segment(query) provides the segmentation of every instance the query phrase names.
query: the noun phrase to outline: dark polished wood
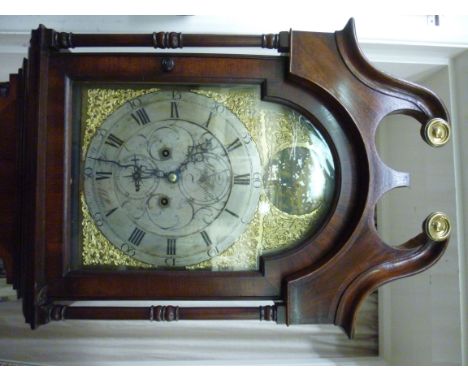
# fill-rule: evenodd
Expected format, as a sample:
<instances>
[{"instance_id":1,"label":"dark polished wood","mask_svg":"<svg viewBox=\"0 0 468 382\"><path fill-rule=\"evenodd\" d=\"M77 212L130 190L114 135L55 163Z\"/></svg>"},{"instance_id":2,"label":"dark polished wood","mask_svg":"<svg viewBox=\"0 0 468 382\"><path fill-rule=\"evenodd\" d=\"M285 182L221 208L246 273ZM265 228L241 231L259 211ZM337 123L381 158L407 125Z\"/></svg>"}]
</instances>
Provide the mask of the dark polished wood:
<instances>
[{"instance_id":1,"label":"dark polished wood","mask_svg":"<svg viewBox=\"0 0 468 382\"><path fill-rule=\"evenodd\" d=\"M15 264L14 257L18 249L17 234L18 223L17 214L19 210L19 202L17 192L18 187L19 173L18 163L19 159L19 134L20 130L16 128L17 124L17 101L18 75L11 75L9 81L1 84L0 105L0 179L2 179L0 186L0 256L3 260L4 266L6 270L7 282L12 284L15 279L14 270Z\"/></svg>"},{"instance_id":2,"label":"dark polished wood","mask_svg":"<svg viewBox=\"0 0 468 382\"><path fill-rule=\"evenodd\" d=\"M60 32L53 32L51 45L57 49L65 49L85 47L153 47L157 49L176 49L186 47L242 47L276 49L281 52L287 52L289 49L289 32L281 32L278 34L244 35L199 34L184 34L176 32L155 32L151 34L79 34Z\"/></svg>"},{"instance_id":3,"label":"dark polished wood","mask_svg":"<svg viewBox=\"0 0 468 382\"><path fill-rule=\"evenodd\" d=\"M422 271L439 259L448 242L433 242L423 233L399 247L391 247L382 242L375 229L374 215L377 202L384 193L394 188L409 186L409 175L389 169L379 157L375 145L375 133L380 120L392 113L404 113L414 117L423 124L433 118L449 119L446 109L433 93L419 86L391 78L372 67L359 51L352 19L343 30L335 33L291 32L259 36L193 35L162 32L140 35L89 35L58 32L41 26L33 32L28 57L17 77L12 76L7 94L0 96L0 115L5 126L0 132L2 148L0 167L1 178L0 201L2 209L0 237L0 254L7 266L9 282L13 282L23 300L23 309L26 320L33 329L54 319L151 319L156 321L183 319L258 319L290 324L333 323L342 327L352 337L356 314L364 298L379 286L392 280ZM82 83L126 86L130 84L259 84L263 100L288 105L310 119L331 145L337 169L337 190L332 210L320 231L293 248L262 256L258 272L198 272L158 270L119 271L99 270L71 270L71 211L72 199L71 142L73 128L73 93ZM143 46L173 49L190 46L264 47L289 52L289 56L198 55L186 54L72 53L73 47L120 47ZM127 307L65 306L64 301L95 300L181 300L273 300L275 305L259 307L177 307L171 306Z\"/></svg>"},{"instance_id":4,"label":"dark polished wood","mask_svg":"<svg viewBox=\"0 0 468 382\"><path fill-rule=\"evenodd\" d=\"M277 306L242 307L182 307L169 305L163 306L159 305L146 307L110 307L88 306L79 307L75 306L59 305L50 305L46 307L49 320L56 321L74 319L101 320L137 320L160 321L197 320L246 320L277 321Z\"/></svg>"},{"instance_id":5,"label":"dark polished wood","mask_svg":"<svg viewBox=\"0 0 468 382\"><path fill-rule=\"evenodd\" d=\"M293 32L291 37L293 52L296 46L301 47L291 56L290 76L296 82L320 92L326 92L350 112L359 130L359 134L366 146L366 154L359 165L369 169L368 193L363 211L350 237L336 253L326 262L320 262L287 277L287 323L301 323L332 322L344 328L348 335L352 336L357 311L364 298L379 286L394 279L422 271L439 259L446 247L447 241L440 243L432 241L423 233L400 247L390 247L381 240L375 228L374 220L375 206L384 193L394 188L409 185L409 175L396 172L381 161L376 148L375 136L378 125L385 116L394 113L406 114L414 117L424 124L435 116L449 121L447 110L440 100L430 91L420 86L395 79L378 71L369 64L359 49L355 33L354 21L350 20L344 30L332 34L313 34L305 32ZM304 59L313 55L315 59Z\"/></svg>"}]
</instances>

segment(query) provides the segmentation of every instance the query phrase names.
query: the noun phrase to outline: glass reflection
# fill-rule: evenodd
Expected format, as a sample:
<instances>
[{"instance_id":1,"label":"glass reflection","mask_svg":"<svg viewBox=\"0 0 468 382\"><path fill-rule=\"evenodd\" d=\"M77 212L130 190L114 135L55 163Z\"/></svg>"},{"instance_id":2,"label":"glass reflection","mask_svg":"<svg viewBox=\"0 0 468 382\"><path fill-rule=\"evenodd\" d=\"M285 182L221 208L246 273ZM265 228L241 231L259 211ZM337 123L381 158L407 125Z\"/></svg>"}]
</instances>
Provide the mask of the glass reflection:
<instances>
[{"instance_id":1,"label":"glass reflection","mask_svg":"<svg viewBox=\"0 0 468 382\"><path fill-rule=\"evenodd\" d=\"M334 185L334 167L330 151L322 139L316 139L316 142L308 147L292 147L284 149L275 154L267 166L264 178L265 190L270 201L280 210L288 214L299 215L309 214L318 209L324 204L329 203L333 197Z\"/></svg>"}]
</instances>

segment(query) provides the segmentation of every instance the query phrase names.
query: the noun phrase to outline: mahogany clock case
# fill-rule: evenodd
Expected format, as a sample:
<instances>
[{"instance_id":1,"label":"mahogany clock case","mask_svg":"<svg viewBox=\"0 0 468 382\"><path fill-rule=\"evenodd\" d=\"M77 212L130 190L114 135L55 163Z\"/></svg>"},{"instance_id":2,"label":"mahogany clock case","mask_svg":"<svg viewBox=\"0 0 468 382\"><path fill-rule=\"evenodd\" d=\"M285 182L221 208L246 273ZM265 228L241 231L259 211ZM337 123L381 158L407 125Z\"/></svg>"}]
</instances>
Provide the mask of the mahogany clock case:
<instances>
[{"instance_id":1,"label":"mahogany clock case","mask_svg":"<svg viewBox=\"0 0 468 382\"><path fill-rule=\"evenodd\" d=\"M286 83L283 75L287 64L287 57L268 58L240 57L206 57L178 56L174 59L175 67L171 73L164 73L159 62L166 56L150 55L86 55L70 53L55 53L50 55L48 75L50 85L47 90L48 96L48 123L44 128L47 136L45 186L46 257L46 276L49 294L55 298L80 299L125 299L240 298L278 299L281 295L281 278L313 263L324 251L328 252L345 234L347 220L340 217L339 212L351 220L360 214L354 183L361 178L365 182L366 174L358 174L356 167L359 150L352 150L351 136L357 132L352 122L324 107L324 102L308 94L295 85ZM259 272L238 273L143 270L131 272L125 271L116 272L89 270L70 271L71 254L74 249L71 242L72 222L77 220L72 211L76 203L76 195L79 182L72 176L73 152L72 148L73 132L79 130L79 123L74 123L73 91L78 91L81 83L125 87L124 80L131 84L142 82L148 86L156 86L169 83L186 84L207 84L246 83L262 84L262 95L264 99L287 103L309 117L334 144L336 158L340 158L340 166L338 181L340 191L336 198L334 212L329 218L329 222L314 238L288 252L262 256ZM348 126L347 133L339 126ZM347 210L351 205L353 211L351 215ZM70 183L75 187L65 187Z\"/></svg>"},{"instance_id":2,"label":"mahogany clock case","mask_svg":"<svg viewBox=\"0 0 468 382\"><path fill-rule=\"evenodd\" d=\"M278 56L146 53L73 53L73 46L146 46L148 38L141 35L83 35L61 34L41 26L33 32L28 57L17 75L12 75L7 96L1 99L1 113L6 125L1 131L2 159L2 253L8 276L22 299L26 321L34 328L53 319L70 318L117 318L140 319L154 314L153 306L142 311L123 309L77 312L75 316L53 308L68 301L91 300L272 300L276 303L266 310L260 307L247 311L202 312L197 318L266 318L285 323L332 323L342 326L351 335L356 312L364 297L381 284L425 269L439 259L448 241L433 241L425 232L398 248L389 247L379 239L374 226L374 207L383 193L395 187L408 186L409 176L390 169L379 158L375 148L375 131L381 119L392 112L411 114L424 124L436 117L448 122L447 112L438 98L426 89L388 77L372 68L361 55L355 38L354 25L351 20L344 30L333 34L305 32L284 32L270 45L290 54ZM320 229L291 248L262 255L257 271L218 272L175 269L104 269L80 267L76 262L78 222L79 164L76 140L80 133L81 91L87 87L125 88L163 86L230 86L240 84L260 87L262 100L286 105L310 120L328 142L334 156L336 184L332 206ZM206 35L192 36L185 41L208 47ZM227 37L216 44L230 46L227 42L246 43ZM181 308L171 312L183 320L184 312ZM152 34L159 48L162 43L160 34ZM258 39L263 46L267 38L263 36Z\"/></svg>"}]
</instances>

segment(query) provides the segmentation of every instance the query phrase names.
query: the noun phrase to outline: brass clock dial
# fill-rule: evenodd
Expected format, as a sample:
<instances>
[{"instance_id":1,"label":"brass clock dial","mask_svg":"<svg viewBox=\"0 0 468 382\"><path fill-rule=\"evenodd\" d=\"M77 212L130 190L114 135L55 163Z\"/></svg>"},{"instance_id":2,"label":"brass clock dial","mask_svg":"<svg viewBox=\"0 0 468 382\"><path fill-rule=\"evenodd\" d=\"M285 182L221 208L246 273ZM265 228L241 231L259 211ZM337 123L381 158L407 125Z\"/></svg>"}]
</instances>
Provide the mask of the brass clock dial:
<instances>
[{"instance_id":1,"label":"brass clock dial","mask_svg":"<svg viewBox=\"0 0 468 382\"><path fill-rule=\"evenodd\" d=\"M107 269L150 268L166 267L190 270L239 271L258 269L261 256L294 246L317 231L330 211L335 190L335 165L329 143L310 120L289 107L261 100L260 87L251 85L221 85L217 86L139 87L83 87L82 134L79 142L81 175L80 196L80 250L73 267L103 267Z\"/></svg>"},{"instance_id":2,"label":"brass clock dial","mask_svg":"<svg viewBox=\"0 0 468 382\"><path fill-rule=\"evenodd\" d=\"M83 168L83 183L85 199L95 224L113 245L131 257L156 266L188 266L213 258L233 244L244 231L256 212L259 201L262 182L262 173L259 154L255 144L242 122L224 106L205 96L187 91L160 91L132 99L109 116L93 137L88 148Z\"/></svg>"}]
</instances>

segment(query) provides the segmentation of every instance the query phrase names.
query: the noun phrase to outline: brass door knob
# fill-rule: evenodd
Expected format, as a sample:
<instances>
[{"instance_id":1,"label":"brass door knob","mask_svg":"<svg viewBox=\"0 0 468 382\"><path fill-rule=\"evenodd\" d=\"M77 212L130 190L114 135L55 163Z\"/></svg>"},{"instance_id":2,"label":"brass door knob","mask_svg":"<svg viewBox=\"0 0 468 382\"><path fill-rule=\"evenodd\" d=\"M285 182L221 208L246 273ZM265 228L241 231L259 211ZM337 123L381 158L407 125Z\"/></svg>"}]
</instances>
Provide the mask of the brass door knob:
<instances>
[{"instance_id":1,"label":"brass door knob","mask_svg":"<svg viewBox=\"0 0 468 382\"><path fill-rule=\"evenodd\" d=\"M434 212L427 217L424 223L424 230L430 239L434 241L443 241L447 239L450 235L451 231L451 224L449 219L447 215L441 212Z\"/></svg>"},{"instance_id":2,"label":"brass door knob","mask_svg":"<svg viewBox=\"0 0 468 382\"><path fill-rule=\"evenodd\" d=\"M447 121L440 118L435 118L430 120L429 120L423 129L423 137L427 144L434 147L439 147L445 145L449 141L451 133L451 128Z\"/></svg>"}]
</instances>

